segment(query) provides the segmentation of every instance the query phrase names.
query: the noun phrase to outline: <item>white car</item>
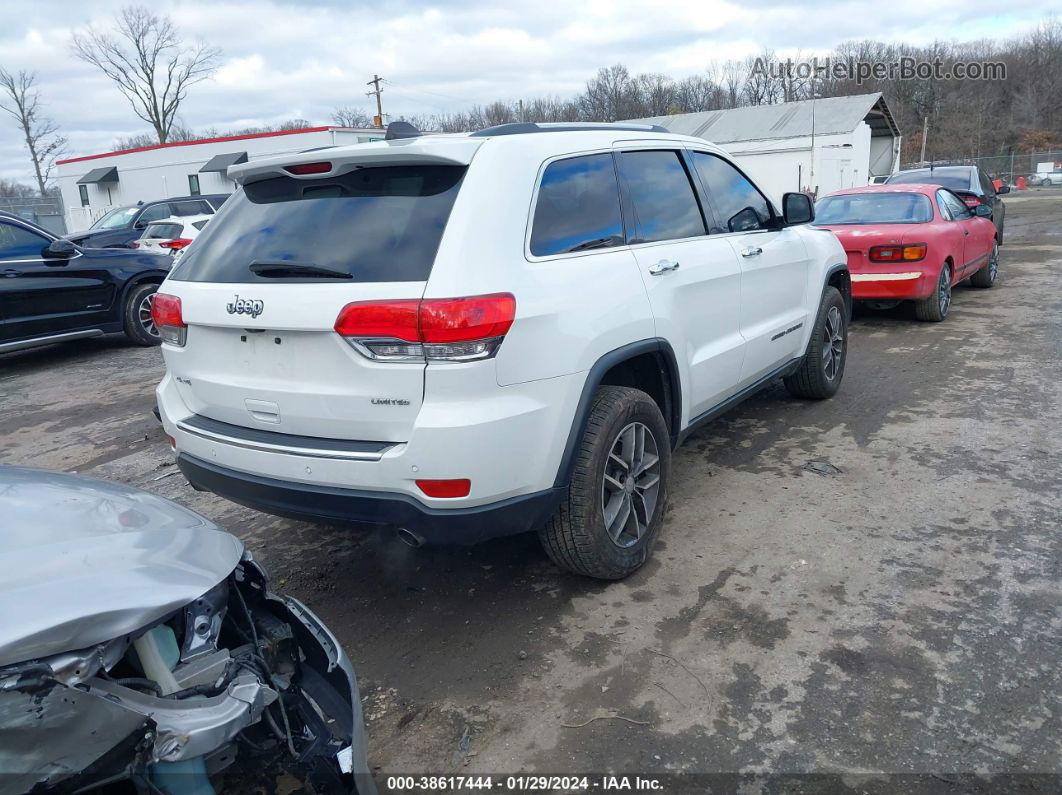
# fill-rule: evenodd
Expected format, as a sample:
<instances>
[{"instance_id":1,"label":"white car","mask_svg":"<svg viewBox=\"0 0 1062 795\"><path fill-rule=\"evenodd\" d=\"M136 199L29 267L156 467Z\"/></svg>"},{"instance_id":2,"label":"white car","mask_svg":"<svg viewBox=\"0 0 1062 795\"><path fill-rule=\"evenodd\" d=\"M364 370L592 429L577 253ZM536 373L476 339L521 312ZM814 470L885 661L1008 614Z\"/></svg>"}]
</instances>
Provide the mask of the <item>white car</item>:
<instances>
[{"instance_id":1,"label":"white car","mask_svg":"<svg viewBox=\"0 0 1062 795\"><path fill-rule=\"evenodd\" d=\"M671 480L671 450L694 429L779 377L800 398L830 398L842 383L851 287L845 253L833 234L807 225L814 213L807 195L785 194L782 213L719 147L644 125L516 124L464 135L409 137L259 160L229 169L243 189L230 199L168 277L153 303L168 371L156 391L161 418L185 475L193 486L272 513L328 522L368 522L392 526L410 544L468 542L537 529L552 560L574 572L606 579L623 578L644 563L660 527Z\"/></svg>"},{"instance_id":2,"label":"white car","mask_svg":"<svg viewBox=\"0 0 1062 795\"><path fill-rule=\"evenodd\" d=\"M194 215L192 216L175 216L151 223L146 227L142 236L132 244L133 248L157 253L175 255L191 244L214 215Z\"/></svg>"},{"instance_id":3,"label":"white car","mask_svg":"<svg viewBox=\"0 0 1062 795\"><path fill-rule=\"evenodd\" d=\"M1039 172L1032 176L1030 180L1033 184L1045 187L1058 185L1062 185L1062 170L1055 172Z\"/></svg>"}]
</instances>

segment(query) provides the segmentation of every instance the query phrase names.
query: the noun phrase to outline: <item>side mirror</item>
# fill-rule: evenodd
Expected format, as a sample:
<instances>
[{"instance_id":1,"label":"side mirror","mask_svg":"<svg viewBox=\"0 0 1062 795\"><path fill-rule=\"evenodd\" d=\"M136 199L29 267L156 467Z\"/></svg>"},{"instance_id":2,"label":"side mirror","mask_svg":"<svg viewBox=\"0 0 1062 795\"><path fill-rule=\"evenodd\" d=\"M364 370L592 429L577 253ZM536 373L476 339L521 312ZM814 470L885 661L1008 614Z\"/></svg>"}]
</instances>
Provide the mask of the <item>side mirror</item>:
<instances>
[{"instance_id":1,"label":"side mirror","mask_svg":"<svg viewBox=\"0 0 1062 795\"><path fill-rule=\"evenodd\" d=\"M815 218L814 207L811 199L807 194L796 192L788 192L783 195L783 217L787 225L796 225L810 223Z\"/></svg>"},{"instance_id":2,"label":"side mirror","mask_svg":"<svg viewBox=\"0 0 1062 795\"><path fill-rule=\"evenodd\" d=\"M1003 185L996 189L996 193L999 195L1007 194L1011 191L1011 187L1008 185Z\"/></svg>"},{"instance_id":3,"label":"side mirror","mask_svg":"<svg viewBox=\"0 0 1062 795\"><path fill-rule=\"evenodd\" d=\"M70 241L64 238L58 238L50 243L42 252L43 256L50 259L70 259L77 251L76 246Z\"/></svg>"},{"instance_id":4,"label":"side mirror","mask_svg":"<svg viewBox=\"0 0 1062 795\"><path fill-rule=\"evenodd\" d=\"M973 211L976 216L987 218L991 218L993 214L991 207L985 204L978 204Z\"/></svg>"}]
</instances>

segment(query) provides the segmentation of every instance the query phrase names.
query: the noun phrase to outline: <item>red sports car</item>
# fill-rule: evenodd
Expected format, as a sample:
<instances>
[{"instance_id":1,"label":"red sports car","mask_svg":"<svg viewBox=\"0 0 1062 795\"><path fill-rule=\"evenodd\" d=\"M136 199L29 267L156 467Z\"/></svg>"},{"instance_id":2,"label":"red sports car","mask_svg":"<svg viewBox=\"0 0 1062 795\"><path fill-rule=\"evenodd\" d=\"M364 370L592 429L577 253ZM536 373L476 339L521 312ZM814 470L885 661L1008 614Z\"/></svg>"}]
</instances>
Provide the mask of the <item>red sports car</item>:
<instances>
[{"instance_id":1,"label":"red sports car","mask_svg":"<svg viewBox=\"0 0 1062 795\"><path fill-rule=\"evenodd\" d=\"M975 287L992 287L998 272L998 244L989 206L968 207L954 192L935 184L885 184L838 191L818 200L814 224L834 231L846 251L852 280L852 298L879 305L893 305L903 300L913 300L919 320L938 322L946 317L951 305L951 287L966 278Z\"/></svg>"}]
</instances>

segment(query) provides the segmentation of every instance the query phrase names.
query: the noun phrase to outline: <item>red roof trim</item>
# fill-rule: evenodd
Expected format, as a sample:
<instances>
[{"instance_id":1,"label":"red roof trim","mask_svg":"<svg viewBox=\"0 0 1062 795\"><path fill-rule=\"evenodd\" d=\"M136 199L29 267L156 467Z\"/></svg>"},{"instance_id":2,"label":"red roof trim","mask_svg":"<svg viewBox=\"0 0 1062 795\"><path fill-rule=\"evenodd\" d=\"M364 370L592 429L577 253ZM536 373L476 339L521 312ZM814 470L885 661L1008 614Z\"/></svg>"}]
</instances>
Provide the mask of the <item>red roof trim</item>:
<instances>
[{"instance_id":1,"label":"red roof trim","mask_svg":"<svg viewBox=\"0 0 1062 795\"><path fill-rule=\"evenodd\" d=\"M134 148L104 153L57 160L57 165L91 160L101 158L166 148L245 140L305 133L321 132L343 128L331 126L321 126L299 129L265 132L200 139L189 141L174 142Z\"/></svg>"}]
</instances>

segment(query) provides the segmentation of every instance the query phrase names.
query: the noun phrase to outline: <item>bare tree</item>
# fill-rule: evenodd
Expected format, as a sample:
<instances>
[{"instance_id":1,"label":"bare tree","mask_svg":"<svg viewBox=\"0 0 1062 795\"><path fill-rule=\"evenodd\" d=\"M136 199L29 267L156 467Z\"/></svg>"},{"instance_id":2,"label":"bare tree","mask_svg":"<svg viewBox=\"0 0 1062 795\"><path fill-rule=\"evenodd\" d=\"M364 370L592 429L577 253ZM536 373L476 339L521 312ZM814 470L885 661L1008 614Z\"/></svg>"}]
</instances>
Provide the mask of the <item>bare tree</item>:
<instances>
[{"instance_id":1,"label":"bare tree","mask_svg":"<svg viewBox=\"0 0 1062 795\"><path fill-rule=\"evenodd\" d=\"M348 106L335 107L331 115L332 120L335 124L343 127L360 128L372 127L372 122L367 113L360 109Z\"/></svg>"},{"instance_id":2,"label":"bare tree","mask_svg":"<svg viewBox=\"0 0 1062 795\"><path fill-rule=\"evenodd\" d=\"M14 118L21 130L31 158L40 195L45 197L55 159L63 151L67 140L58 133L58 127L42 113L39 92L35 87L36 76L33 72L20 71L16 76L0 67L0 87L7 96L0 103L0 108Z\"/></svg>"},{"instance_id":3,"label":"bare tree","mask_svg":"<svg viewBox=\"0 0 1062 795\"><path fill-rule=\"evenodd\" d=\"M595 77L587 82L586 89L579 100L586 120L611 122L623 119L638 117L638 95L637 88L627 68L621 64L616 64L610 67L600 69Z\"/></svg>"},{"instance_id":4,"label":"bare tree","mask_svg":"<svg viewBox=\"0 0 1062 795\"><path fill-rule=\"evenodd\" d=\"M672 112L676 97L676 86L673 80L667 75L655 73L645 73L637 76L635 83L640 105L639 115L645 117L653 117L666 115Z\"/></svg>"},{"instance_id":5,"label":"bare tree","mask_svg":"<svg viewBox=\"0 0 1062 795\"><path fill-rule=\"evenodd\" d=\"M185 100L189 87L210 77L216 72L221 54L220 49L201 43L187 46L169 16L155 14L144 6L128 6L119 13L114 23L115 35L89 27L85 32L73 35L72 46L75 56L97 68L115 84L131 105L136 115L154 128L159 143L165 143L169 138L181 103Z\"/></svg>"},{"instance_id":6,"label":"bare tree","mask_svg":"<svg viewBox=\"0 0 1062 795\"><path fill-rule=\"evenodd\" d=\"M113 151L121 151L133 149L137 149L157 145L155 137L149 133L140 133L129 136L117 138L112 145Z\"/></svg>"},{"instance_id":7,"label":"bare tree","mask_svg":"<svg viewBox=\"0 0 1062 795\"><path fill-rule=\"evenodd\" d=\"M32 186L16 182L16 181L0 178L0 197L5 198L28 198L36 195L37 191Z\"/></svg>"}]
</instances>

